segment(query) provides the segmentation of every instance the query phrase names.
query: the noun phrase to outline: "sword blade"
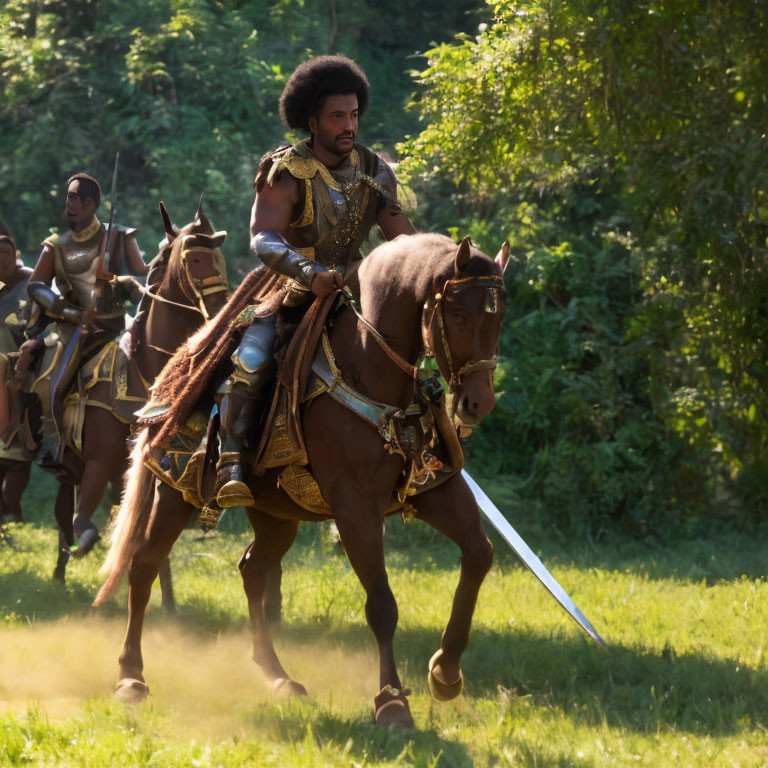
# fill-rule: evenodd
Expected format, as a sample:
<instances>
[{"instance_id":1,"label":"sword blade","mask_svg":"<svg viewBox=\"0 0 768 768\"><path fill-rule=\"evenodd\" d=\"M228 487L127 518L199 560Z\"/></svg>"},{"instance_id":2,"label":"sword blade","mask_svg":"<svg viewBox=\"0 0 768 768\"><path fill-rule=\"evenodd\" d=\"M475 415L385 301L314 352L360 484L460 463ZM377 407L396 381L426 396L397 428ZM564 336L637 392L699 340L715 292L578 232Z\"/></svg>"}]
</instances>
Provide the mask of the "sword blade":
<instances>
[{"instance_id":1,"label":"sword blade","mask_svg":"<svg viewBox=\"0 0 768 768\"><path fill-rule=\"evenodd\" d=\"M566 611L593 640L601 647L606 647L606 644L589 621L557 581L549 572L540 560L510 524L482 489L466 471L462 470L461 475L467 483L474 496L479 508L528 569L533 573Z\"/></svg>"}]
</instances>

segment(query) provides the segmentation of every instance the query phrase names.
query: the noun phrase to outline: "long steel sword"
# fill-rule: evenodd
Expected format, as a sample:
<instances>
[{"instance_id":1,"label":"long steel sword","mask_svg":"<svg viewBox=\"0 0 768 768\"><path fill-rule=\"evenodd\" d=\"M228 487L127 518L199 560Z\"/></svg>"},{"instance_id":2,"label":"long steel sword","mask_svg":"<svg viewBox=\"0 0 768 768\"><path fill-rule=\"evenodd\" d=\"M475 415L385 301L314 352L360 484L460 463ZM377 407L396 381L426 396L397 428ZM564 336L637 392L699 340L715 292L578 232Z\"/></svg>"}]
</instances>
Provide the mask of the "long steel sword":
<instances>
[{"instance_id":1,"label":"long steel sword","mask_svg":"<svg viewBox=\"0 0 768 768\"><path fill-rule=\"evenodd\" d=\"M579 625L599 646L605 648L606 644L574 602L515 530L485 493L469 474L463 468L461 475L467 483L474 496L479 508L524 564L539 580L555 598L558 602Z\"/></svg>"}]
</instances>

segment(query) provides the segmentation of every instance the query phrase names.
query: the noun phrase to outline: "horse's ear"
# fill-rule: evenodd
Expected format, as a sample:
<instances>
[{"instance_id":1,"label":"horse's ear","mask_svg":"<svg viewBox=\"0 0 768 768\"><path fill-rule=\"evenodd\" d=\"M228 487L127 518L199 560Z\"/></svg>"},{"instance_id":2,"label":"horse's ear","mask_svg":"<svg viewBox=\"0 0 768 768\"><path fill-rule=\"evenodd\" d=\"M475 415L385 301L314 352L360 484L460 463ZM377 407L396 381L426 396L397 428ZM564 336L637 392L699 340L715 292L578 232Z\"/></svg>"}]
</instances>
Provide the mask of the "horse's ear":
<instances>
[{"instance_id":1,"label":"horse's ear","mask_svg":"<svg viewBox=\"0 0 768 768\"><path fill-rule=\"evenodd\" d=\"M200 195L198 207L195 218L196 229L201 233L208 234L212 234L214 231L212 224L203 211L203 202L204 190Z\"/></svg>"},{"instance_id":2,"label":"horse's ear","mask_svg":"<svg viewBox=\"0 0 768 768\"><path fill-rule=\"evenodd\" d=\"M505 241L502 246L497 255L495 261L499 266L503 275L507 267L509 262L510 252L510 247L508 241Z\"/></svg>"},{"instance_id":3,"label":"horse's ear","mask_svg":"<svg viewBox=\"0 0 768 768\"><path fill-rule=\"evenodd\" d=\"M471 252L471 239L467 236L460 242L455 258L455 273L457 275L465 270L469 263Z\"/></svg>"},{"instance_id":4,"label":"horse's ear","mask_svg":"<svg viewBox=\"0 0 768 768\"><path fill-rule=\"evenodd\" d=\"M168 243L172 242L176 236L176 233L165 205L162 200L159 204L160 211L167 237Z\"/></svg>"}]
</instances>

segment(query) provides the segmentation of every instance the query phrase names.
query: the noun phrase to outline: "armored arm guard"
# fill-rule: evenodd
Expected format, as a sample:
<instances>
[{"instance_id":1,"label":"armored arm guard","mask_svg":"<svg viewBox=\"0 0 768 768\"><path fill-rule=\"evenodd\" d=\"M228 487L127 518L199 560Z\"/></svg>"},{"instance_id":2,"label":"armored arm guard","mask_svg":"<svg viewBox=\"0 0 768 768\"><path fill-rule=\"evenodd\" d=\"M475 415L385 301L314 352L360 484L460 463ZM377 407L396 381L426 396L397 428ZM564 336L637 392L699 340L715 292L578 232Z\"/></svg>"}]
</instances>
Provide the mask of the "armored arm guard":
<instances>
[{"instance_id":1,"label":"armored arm guard","mask_svg":"<svg viewBox=\"0 0 768 768\"><path fill-rule=\"evenodd\" d=\"M305 287L310 288L315 275L326 270L323 266L306 258L295 251L284 239L280 234L271 230L258 233L251 241L251 251L269 268L280 274L292 278Z\"/></svg>"},{"instance_id":2,"label":"armored arm guard","mask_svg":"<svg viewBox=\"0 0 768 768\"><path fill-rule=\"evenodd\" d=\"M62 297L55 293L49 285L41 281L30 281L27 286L27 294L31 300L35 302L41 306L49 316L60 318L73 323L78 323L81 318L81 310L68 302Z\"/></svg>"}]
</instances>

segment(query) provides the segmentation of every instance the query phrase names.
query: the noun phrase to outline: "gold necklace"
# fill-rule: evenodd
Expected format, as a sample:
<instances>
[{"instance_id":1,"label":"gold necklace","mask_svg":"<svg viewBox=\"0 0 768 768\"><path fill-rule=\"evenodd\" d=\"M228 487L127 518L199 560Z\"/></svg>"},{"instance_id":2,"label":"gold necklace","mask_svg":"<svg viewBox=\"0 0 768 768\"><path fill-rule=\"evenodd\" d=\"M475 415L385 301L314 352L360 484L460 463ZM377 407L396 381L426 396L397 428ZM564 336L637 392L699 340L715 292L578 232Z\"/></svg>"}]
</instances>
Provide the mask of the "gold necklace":
<instances>
[{"instance_id":1,"label":"gold necklace","mask_svg":"<svg viewBox=\"0 0 768 768\"><path fill-rule=\"evenodd\" d=\"M72 233L72 237L75 242L84 242L92 238L99 229L101 225L101 223L95 215L92 223L79 233L74 231Z\"/></svg>"}]
</instances>

